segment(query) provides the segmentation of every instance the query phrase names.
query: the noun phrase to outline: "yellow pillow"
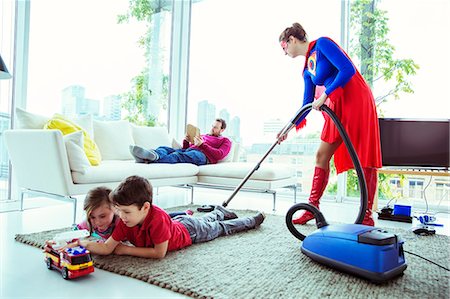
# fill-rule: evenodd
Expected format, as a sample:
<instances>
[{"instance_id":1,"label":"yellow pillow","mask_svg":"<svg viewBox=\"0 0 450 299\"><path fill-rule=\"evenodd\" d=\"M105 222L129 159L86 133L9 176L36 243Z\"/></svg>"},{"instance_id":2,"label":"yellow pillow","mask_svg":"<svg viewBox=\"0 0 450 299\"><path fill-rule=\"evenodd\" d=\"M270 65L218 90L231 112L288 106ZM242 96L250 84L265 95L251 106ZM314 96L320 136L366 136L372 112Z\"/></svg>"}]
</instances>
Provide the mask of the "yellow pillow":
<instances>
[{"instance_id":1,"label":"yellow pillow","mask_svg":"<svg viewBox=\"0 0 450 299\"><path fill-rule=\"evenodd\" d=\"M80 130L83 132L84 140L84 150L89 161L92 166L96 166L100 164L101 160L101 156L100 151L98 147L95 142L91 139L87 132L79 126L70 120L59 114L55 114L52 119L51 119L44 125L44 129L57 129L61 131L63 135L66 135Z\"/></svg>"}]
</instances>

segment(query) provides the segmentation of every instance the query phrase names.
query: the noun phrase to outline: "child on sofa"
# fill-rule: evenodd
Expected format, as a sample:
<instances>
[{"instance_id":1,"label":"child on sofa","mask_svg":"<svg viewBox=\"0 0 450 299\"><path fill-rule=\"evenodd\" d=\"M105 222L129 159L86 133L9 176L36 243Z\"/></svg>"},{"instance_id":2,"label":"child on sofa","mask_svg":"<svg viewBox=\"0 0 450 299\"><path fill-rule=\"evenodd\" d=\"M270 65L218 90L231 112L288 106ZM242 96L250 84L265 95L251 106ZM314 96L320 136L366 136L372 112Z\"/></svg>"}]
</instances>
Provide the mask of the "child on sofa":
<instances>
[{"instance_id":1,"label":"child on sofa","mask_svg":"<svg viewBox=\"0 0 450 299\"><path fill-rule=\"evenodd\" d=\"M252 217L239 218L236 214L220 206L216 206L214 211L206 214L202 217L178 216L173 219L162 209L152 204L153 192L151 184L147 179L137 176L131 176L124 180L109 196L112 203L117 209L120 218L111 235L103 244L86 240L78 240L60 249L82 245L94 254L104 255L115 254L159 259L164 258L167 252L187 247L194 243L206 242L223 235L228 235L256 228L264 221L265 215L261 212ZM47 240L45 250L49 249L55 242ZM120 242L129 241L133 246L126 245Z\"/></svg>"},{"instance_id":2,"label":"child on sofa","mask_svg":"<svg viewBox=\"0 0 450 299\"><path fill-rule=\"evenodd\" d=\"M86 219L77 225L74 229L85 229L89 231L92 236L105 241L109 238L120 219L117 214L114 213L114 209L109 199L109 195L112 190L106 187L98 187L89 191L86 196L83 207L86 214ZM193 211L189 209L183 212L177 212L169 213L170 217L175 217L181 215L192 215Z\"/></svg>"}]
</instances>

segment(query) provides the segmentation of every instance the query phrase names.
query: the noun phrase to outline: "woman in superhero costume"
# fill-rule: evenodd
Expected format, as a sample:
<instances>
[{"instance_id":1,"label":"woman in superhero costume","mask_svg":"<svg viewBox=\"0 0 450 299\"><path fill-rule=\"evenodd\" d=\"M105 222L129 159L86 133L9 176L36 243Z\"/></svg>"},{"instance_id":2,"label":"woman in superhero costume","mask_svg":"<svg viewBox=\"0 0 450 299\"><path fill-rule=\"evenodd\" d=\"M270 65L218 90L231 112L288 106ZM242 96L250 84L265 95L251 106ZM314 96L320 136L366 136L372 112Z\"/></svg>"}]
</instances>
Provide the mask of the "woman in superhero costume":
<instances>
[{"instance_id":1,"label":"woman in superhero costume","mask_svg":"<svg viewBox=\"0 0 450 299\"><path fill-rule=\"evenodd\" d=\"M286 28L279 37L279 41L286 55L292 58L299 56L305 56L305 65L303 70L304 88L303 106L312 102L313 109L318 110L324 103L333 110L342 123L357 153L362 166L368 189L368 207L362 224L373 226L372 208L377 187L377 168L382 167L378 118L373 96L371 90L346 53L330 38L322 37L314 41L308 41L306 32L300 24L295 23L290 27ZM316 162L309 203L319 208L319 202L328 182L329 174L329 164L333 154L337 174L354 168L352 161L335 125L326 113L323 113L325 121L321 136L321 143L316 155ZM293 224L304 224L315 217L309 212L305 210L300 217L293 220ZM297 131L306 124L306 114L296 123ZM287 136L280 136L280 142L285 140ZM317 93L317 98L313 99Z\"/></svg>"}]
</instances>

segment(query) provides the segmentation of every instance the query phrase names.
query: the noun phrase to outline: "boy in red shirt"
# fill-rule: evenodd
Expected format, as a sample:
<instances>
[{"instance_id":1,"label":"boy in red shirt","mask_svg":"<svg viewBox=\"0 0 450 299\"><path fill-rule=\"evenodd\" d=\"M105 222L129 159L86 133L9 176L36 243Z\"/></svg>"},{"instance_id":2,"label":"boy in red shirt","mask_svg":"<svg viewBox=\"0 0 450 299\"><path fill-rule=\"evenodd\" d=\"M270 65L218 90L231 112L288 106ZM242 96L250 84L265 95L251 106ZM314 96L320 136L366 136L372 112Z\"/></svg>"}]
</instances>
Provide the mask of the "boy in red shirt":
<instances>
[{"instance_id":1,"label":"boy in red shirt","mask_svg":"<svg viewBox=\"0 0 450 299\"><path fill-rule=\"evenodd\" d=\"M115 190L110 193L110 199L117 210L120 219L111 236L103 243L84 240L78 240L74 246L79 245L83 246L95 254L104 255L113 254L134 256L159 259L164 258L167 252L177 250L189 246L193 243L197 243L209 241L223 235L228 235L258 227L264 221L265 215L260 213L253 217L238 218L236 214L220 206L216 206L215 210L201 217L194 217L183 215L172 218L162 209L152 204L153 192L151 184L147 179L137 176L131 176L124 180ZM121 241L128 241L135 246L124 245ZM51 240L46 244L51 246Z\"/></svg>"}]
</instances>

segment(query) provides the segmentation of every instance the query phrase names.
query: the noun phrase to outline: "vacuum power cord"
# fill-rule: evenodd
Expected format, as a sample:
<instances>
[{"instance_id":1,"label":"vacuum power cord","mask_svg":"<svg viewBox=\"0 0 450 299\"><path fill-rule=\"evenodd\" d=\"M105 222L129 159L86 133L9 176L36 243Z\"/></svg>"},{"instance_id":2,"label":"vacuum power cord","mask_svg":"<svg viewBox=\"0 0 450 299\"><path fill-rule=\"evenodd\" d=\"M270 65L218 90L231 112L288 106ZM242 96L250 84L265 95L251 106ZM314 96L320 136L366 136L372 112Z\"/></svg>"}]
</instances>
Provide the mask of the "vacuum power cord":
<instances>
[{"instance_id":1,"label":"vacuum power cord","mask_svg":"<svg viewBox=\"0 0 450 299\"><path fill-rule=\"evenodd\" d=\"M407 253L423 259L443 269L447 271L450 271L450 269L443 266L439 264L424 257L409 251L405 250L402 250Z\"/></svg>"}]
</instances>

